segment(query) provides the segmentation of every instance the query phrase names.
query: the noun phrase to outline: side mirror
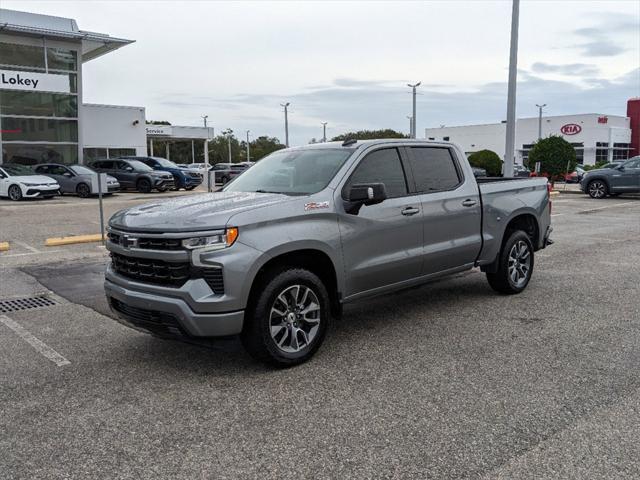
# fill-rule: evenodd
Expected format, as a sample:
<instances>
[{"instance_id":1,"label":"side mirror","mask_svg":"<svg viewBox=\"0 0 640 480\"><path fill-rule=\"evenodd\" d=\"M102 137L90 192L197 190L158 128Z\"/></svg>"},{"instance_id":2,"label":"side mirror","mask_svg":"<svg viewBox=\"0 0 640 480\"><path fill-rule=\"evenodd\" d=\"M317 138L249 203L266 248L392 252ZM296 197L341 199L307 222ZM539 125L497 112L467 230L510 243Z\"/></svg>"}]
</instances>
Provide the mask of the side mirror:
<instances>
[{"instance_id":1,"label":"side mirror","mask_svg":"<svg viewBox=\"0 0 640 480\"><path fill-rule=\"evenodd\" d=\"M133 172L134 171L133 167L129 166L127 166L126 168L125 166L125 171L129 172Z\"/></svg>"},{"instance_id":2,"label":"side mirror","mask_svg":"<svg viewBox=\"0 0 640 480\"><path fill-rule=\"evenodd\" d=\"M625 166L623 165L619 165L617 168L617 170L621 171L625 171Z\"/></svg>"},{"instance_id":3,"label":"side mirror","mask_svg":"<svg viewBox=\"0 0 640 480\"><path fill-rule=\"evenodd\" d=\"M72 176L73 175L69 172L66 172L62 175L68 178L71 178Z\"/></svg>"},{"instance_id":4,"label":"side mirror","mask_svg":"<svg viewBox=\"0 0 640 480\"><path fill-rule=\"evenodd\" d=\"M366 205L372 205L380 203L387 199L386 189L384 183L371 183L369 184L355 184L351 186L348 196L349 201L353 203L360 203Z\"/></svg>"}]
</instances>

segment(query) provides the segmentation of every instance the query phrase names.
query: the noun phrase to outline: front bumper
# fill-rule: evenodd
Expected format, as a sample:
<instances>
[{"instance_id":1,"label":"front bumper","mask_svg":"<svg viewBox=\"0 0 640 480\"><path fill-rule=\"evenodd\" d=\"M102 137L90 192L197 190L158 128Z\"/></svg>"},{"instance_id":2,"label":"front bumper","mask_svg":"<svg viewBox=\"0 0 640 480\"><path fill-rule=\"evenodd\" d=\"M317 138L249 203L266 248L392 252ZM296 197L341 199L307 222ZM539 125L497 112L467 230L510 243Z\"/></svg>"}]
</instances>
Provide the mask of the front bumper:
<instances>
[{"instance_id":1,"label":"front bumper","mask_svg":"<svg viewBox=\"0 0 640 480\"><path fill-rule=\"evenodd\" d=\"M175 183L172 177L172 179L164 179L160 178L154 180L154 188L159 189L170 189L174 188L175 184Z\"/></svg>"},{"instance_id":2,"label":"front bumper","mask_svg":"<svg viewBox=\"0 0 640 480\"><path fill-rule=\"evenodd\" d=\"M140 291L117 284L107 278L104 285L107 298L112 311L118 316L120 322L132 328L162 335L193 337L215 337L239 334L242 330L244 314L243 310L239 311L219 313L195 313L183 299Z\"/></svg>"},{"instance_id":3,"label":"front bumper","mask_svg":"<svg viewBox=\"0 0 640 480\"><path fill-rule=\"evenodd\" d=\"M25 187L27 191L23 191L23 196L28 198L49 197L59 195L59 185L54 187Z\"/></svg>"},{"instance_id":4,"label":"front bumper","mask_svg":"<svg viewBox=\"0 0 640 480\"><path fill-rule=\"evenodd\" d=\"M120 190L120 184L118 183L116 184L110 184L107 186L107 190L109 194L110 193L116 192Z\"/></svg>"}]
</instances>

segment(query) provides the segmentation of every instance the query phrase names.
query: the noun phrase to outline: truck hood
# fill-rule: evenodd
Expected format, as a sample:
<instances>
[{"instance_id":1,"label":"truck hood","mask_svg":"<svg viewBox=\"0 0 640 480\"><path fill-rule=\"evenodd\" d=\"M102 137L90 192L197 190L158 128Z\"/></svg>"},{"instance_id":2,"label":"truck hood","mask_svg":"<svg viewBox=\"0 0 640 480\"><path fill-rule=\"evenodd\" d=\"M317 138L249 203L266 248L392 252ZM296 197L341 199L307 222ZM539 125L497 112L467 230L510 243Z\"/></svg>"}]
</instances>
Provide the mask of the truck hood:
<instances>
[{"instance_id":1,"label":"truck hood","mask_svg":"<svg viewBox=\"0 0 640 480\"><path fill-rule=\"evenodd\" d=\"M112 228L134 231L161 232L187 232L213 230L225 227L232 216L240 212L291 201L295 197L279 194L244 192L218 192L197 195L193 195L142 205L119 211L111 217L109 224Z\"/></svg>"}]
</instances>

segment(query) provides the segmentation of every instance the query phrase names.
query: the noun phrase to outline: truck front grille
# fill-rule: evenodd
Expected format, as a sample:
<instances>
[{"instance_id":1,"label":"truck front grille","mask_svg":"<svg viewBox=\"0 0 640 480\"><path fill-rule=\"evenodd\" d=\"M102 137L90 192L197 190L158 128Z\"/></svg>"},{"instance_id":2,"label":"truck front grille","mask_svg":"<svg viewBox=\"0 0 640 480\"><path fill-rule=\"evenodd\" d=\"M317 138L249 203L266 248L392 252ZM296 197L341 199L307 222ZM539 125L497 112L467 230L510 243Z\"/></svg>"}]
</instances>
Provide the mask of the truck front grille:
<instances>
[{"instance_id":1,"label":"truck front grille","mask_svg":"<svg viewBox=\"0 0 640 480\"><path fill-rule=\"evenodd\" d=\"M110 298L110 302L113 309L121 314L133 325L158 335L167 336L188 336L179 323L175 316L164 312L157 311L138 308L126 304L114 298Z\"/></svg>"},{"instance_id":2,"label":"truck front grille","mask_svg":"<svg viewBox=\"0 0 640 480\"><path fill-rule=\"evenodd\" d=\"M125 247L125 248L132 247L143 249L156 250L183 250L180 239L163 238L145 237L140 237L134 234L121 234L113 232L108 232L108 239L113 243Z\"/></svg>"},{"instance_id":3,"label":"truck front grille","mask_svg":"<svg viewBox=\"0 0 640 480\"><path fill-rule=\"evenodd\" d=\"M180 287L189 279L190 273L190 264L187 262L166 262L161 260L130 257L111 252L112 268L119 274L129 278L143 282L148 283L166 286Z\"/></svg>"}]
</instances>

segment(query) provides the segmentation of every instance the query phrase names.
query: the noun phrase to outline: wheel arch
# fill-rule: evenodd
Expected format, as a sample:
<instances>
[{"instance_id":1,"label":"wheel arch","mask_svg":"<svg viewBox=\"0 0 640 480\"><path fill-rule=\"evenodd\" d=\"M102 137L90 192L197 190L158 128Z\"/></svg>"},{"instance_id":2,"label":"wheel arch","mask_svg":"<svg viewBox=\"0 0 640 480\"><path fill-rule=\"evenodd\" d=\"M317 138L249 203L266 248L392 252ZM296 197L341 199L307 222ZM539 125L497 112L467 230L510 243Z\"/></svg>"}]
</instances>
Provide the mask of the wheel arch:
<instances>
[{"instance_id":1,"label":"wheel arch","mask_svg":"<svg viewBox=\"0 0 640 480\"><path fill-rule=\"evenodd\" d=\"M483 272L495 273L497 270L501 253L505 243L513 231L520 230L524 231L529 237L534 247L534 251L539 250L541 232L538 220L534 211L530 210L521 210L514 213L507 223L502 233L500 243L500 247L497 252L495 258L491 263L481 266Z\"/></svg>"},{"instance_id":2,"label":"wheel arch","mask_svg":"<svg viewBox=\"0 0 640 480\"><path fill-rule=\"evenodd\" d=\"M247 307L255 300L257 292L262 282L271 272L288 266L302 268L310 271L319 277L325 285L330 296L332 305L333 314L339 314L340 309L341 291L340 281L338 275L338 271L330 255L322 249L312 246L305 246L307 247L293 249L272 255L266 255L263 260L252 279L247 297Z\"/></svg>"}]
</instances>

